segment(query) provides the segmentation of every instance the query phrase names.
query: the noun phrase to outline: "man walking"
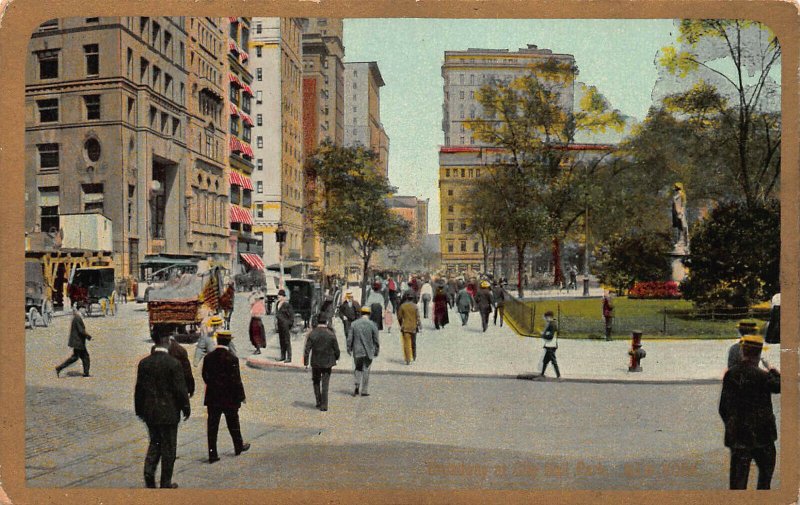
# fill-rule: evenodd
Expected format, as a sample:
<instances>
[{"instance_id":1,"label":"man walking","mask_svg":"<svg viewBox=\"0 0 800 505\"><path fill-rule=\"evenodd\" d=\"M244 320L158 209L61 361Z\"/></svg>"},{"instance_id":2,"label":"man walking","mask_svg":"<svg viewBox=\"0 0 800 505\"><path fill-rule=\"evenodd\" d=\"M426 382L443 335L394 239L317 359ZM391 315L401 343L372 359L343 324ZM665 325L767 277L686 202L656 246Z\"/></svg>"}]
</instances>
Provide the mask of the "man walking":
<instances>
[{"instance_id":1,"label":"man walking","mask_svg":"<svg viewBox=\"0 0 800 505\"><path fill-rule=\"evenodd\" d=\"M557 334L558 330L556 322L554 320L554 315L552 311L546 311L544 315L545 325L541 335L544 341L544 353L542 361L540 377L544 377L547 365L552 362L557 378L561 376L556 358L557 342Z\"/></svg>"},{"instance_id":2,"label":"man walking","mask_svg":"<svg viewBox=\"0 0 800 505\"><path fill-rule=\"evenodd\" d=\"M281 289L278 293L278 299L276 309L277 328L278 330L281 355L279 361L289 363L292 361L291 340L291 329L294 324L295 315L290 303L286 298L285 290Z\"/></svg>"},{"instance_id":3,"label":"man walking","mask_svg":"<svg viewBox=\"0 0 800 505\"><path fill-rule=\"evenodd\" d=\"M746 335L741 339L742 361L727 371L724 376L719 408L719 413L725 425L724 445L730 449L731 455L729 474L729 488L742 490L747 488L751 461L755 460L758 471L757 489L769 489L776 462L776 454L775 441L777 437L776 422L772 405L771 395L780 393L780 373L774 368L765 363L769 370L762 370L758 366L763 346L763 338L758 335Z\"/></svg>"},{"instance_id":4,"label":"man walking","mask_svg":"<svg viewBox=\"0 0 800 505\"><path fill-rule=\"evenodd\" d=\"M339 315L343 323L345 335L349 335L351 324L360 316L360 306L353 298L352 292L348 291L345 294L345 299L339 308Z\"/></svg>"},{"instance_id":5,"label":"man walking","mask_svg":"<svg viewBox=\"0 0 800 505\"><path fill-rule=\"evenodd\" d=\"M476 294L475 301L481 316L483 333L487 331L489 316L494 308L494 301L492 293L489 288L490 286L489 282L484 280L480 283L480 288Z\"/></svg>"},{"instance_id":6,"label":"man walking","mask_svg":"<svg viewBox=\"0 0 800 505\"><path fill-rule=\"evenodd\" d=\"M221 330L216 333L217 343L216 348L204 358L202 374L206 387L204 403L208 410L207 431L209 459L209 464L220 460L217 450L217 440L219 424L222 415L225 415L227 427L232 439L236 456L250 448L250 443L243 443L238 412L239 408L247 400L241 379L238 360L230 351L228 346L232 338L231 332L227 330Z\"/></svg>"},{"instance_id":7,"label":"man walking","mask_svg":"<svg viewBox=\"0 0 800 505\"><path fill-rule=\"evenodd\" d=\"M389 300L391 304L392 308L392 313L396 314L398 306L398 288L397 284L391 276L388 281L388 290Z\"/></svg>"},{"instance_id":8,"label":"man walking","mask_svg":"<svg viewBox=\"0 0 800 505\"><path fill-rule=\"evenodd\" d=\"M500 316L500 326L503 326L504 309L505 297L505 292L502 285L497 282L495 282L492 293L493 293L495 304L494 318L493 322L497 326L498 312Z\"/></svg>"},{"instance_id":9,"label":"man walking","mask_svg":"<svg viewBox=\"0 0 800 505\"><path fill-rule=\"evenodd\" d=\"M463 284L456 297L455 303L462 320L462 326L466 325L473 306L473 299L466 287Z\"/></svg>"},{"instance_id":10,"label":"man walking","mask_svg":"<svg viewBox=\"0 0 800 505\"><path fill-rule=\"evenodd\" d=\"M369 374L371 363L379 355L379 331L377 327L369 318L369 309L365 307L362 310L362 317L353 323L346 340L348 354L353 356L354 364L355 387L353 396L368 396Z\"/></svg>"},{"instance_id":11,"label":"man walking","mask_svg":"<svg viewBox=\"0 0 800 505\"><path fill-rule=\"evenodd\" d=\"M433 298L433 289L431 283L427 280L420 289L420 294L421 302L423 309L423 318L428 320L429 314L429 307L431 302Z\"/></svg>"},{"instance_id":12,"label":"man walking","mask_svg":"<svg viewBox=\"0 0 800 505\"><path fill-rule=\"evenodd\" d=\"M193 396L195 389L195 382L192 371L192 366L188 357L188 353L176 340L172 335L169 335L168 340L168 354L177 360L181 365L188 394L190 398ZM151 348L151 354L155 351L158 346L155 343Z\"/></svg>"},{"instance_id":13,"label":"man walking","mask_svg":"<svg viewBox=\"0 0 800 505\"><path fill-rule=\"evenodd\" d=\"M416 344L415 346L416 335L420 328L420 317L418 308L416 304L413 300L413 295L407 295L405 298L398 311L398 320L402 336L404 354L406 365L410 365L411 361L416 359Z\"/></svg>"},{"instance_id":14,"label":"man walking","mask_svg":"<svg viewBox=\"0 0 800 505\"><path fill-rule=\"evenodd\" d=\"M306 340L303 361L305 368L309 366L309 354L311 354L312 378L316 403L316 407L322 411L328 411L328 394L329 384L332 368L340 357L340 352L335 334L327 325L328 321L326 315L320 314L317 320L317 327L310 332Z\"/></svg>"},{"instance_id":15,"label":"man walking","mask_svg":"<svg viewBox=\"0 0 800 505\"><path fill-rule=\"evenodd\" d=\"M614 309L611 292L605 289L604 294L602 301L602 312L605 324L605 337L606 341L612 341L611 335L612 331L613 313Z\"/></svg>"},{"instance_id":16,"label":"man walking","mask_svg":"<svg viewBox=\"0 0 800 505\"><path fill-rule=\"evenodd\" d=\"M61 371L76 362L80 359L83 367L83 377L90 377L90 357L86 345L86 341L93 338L85 331L85 325L79 310L75 304L72 308L73 315L68 342L68 346L73 349L73 354L62 363L55 368L56 373L58 378Z\"/></svg>"},{"instance_id":17,"label":"man walking","mask_svg":"<svg viewBox=\"0 0 800 505\"><path fill-rule=\"evenodd\" d=\"M146 488L156 488L155 475L159 460L161 464L161 473L160 484L161 488L177 488L178 484L171 482L176 454L178 427L181 411L185 422L189 417L191 409L181 364L168 353L168 336L155 336L156 344L151 354L140 361L138 365L135 392L135 414L146 423L149 436L149 444L144 466L144 477Z\"/></svg>"}]
</instances>

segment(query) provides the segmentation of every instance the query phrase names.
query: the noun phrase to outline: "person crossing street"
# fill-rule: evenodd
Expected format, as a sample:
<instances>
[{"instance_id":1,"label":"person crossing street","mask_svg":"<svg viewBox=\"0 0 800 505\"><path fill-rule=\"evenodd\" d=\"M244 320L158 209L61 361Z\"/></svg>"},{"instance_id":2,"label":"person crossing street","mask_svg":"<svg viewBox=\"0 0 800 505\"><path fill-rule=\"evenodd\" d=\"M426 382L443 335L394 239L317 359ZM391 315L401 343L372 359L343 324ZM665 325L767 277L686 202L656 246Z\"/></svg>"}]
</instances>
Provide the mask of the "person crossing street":
<instances>
[{"instance_id":1,"label":"person crossing street","mask_svg":"<svg viewBox=\"0 0 800 505\"><path fill-rule=\"evenodd\" d=\"M77 305L73 305L72 311L73 315L68 342L68 346L73 349L73 354L62 363L54 368L58 377L61 371L76 362L80 359L83 367L83 377L90 377L90 357L86 345L86 341L93 339L86 331L84 322Z\"/></svg>"},{"instance_id":2,"label":"person crossing street","mask_svg":"<svg viewBox=\"0 0 800 505\"><path fill-rule=\"evenodd\" d=\"M317 408L322 411L328 411L328 394L331 371L340 357L340 352L335 334L329 327L326 315L320 314L317 320L317 327L310 332L307 338L304 350L303 363L306 369L309 365L309 355L311 356L312 380Z\"/></svg>"},{"instance_id":3,"label":"person crossing street","mask_svg":"<svg viewBox=\"0 0 800 505\"><path fill-rule=\"evenodd\" d=\"M353 356L354 362L354 372L355 386L353 396L369 396L368 388L369 384L369 374L372 361L379 355L380 345L378 328L370 318L370 311L369 307L362 307L362 317L353 323L346 340L348 354Z\"/></svg>"},{"instance_id":4,"label":"person crossing street","mask_svg":"<svg viewBox=\"0 0 800 505\"><path fill-rule=\"evenodd\" d=\"M554 319L554 315L552 311L546 311L544 315L545 323L545 327L541 334L544 341L544 353L542 359L540 377L544 377L546 369L549 363L552 363L557 378L561 377L560 372L556 358L556 351L558 347L557 338L558 328Z\"/></svg>"}]
</instances>

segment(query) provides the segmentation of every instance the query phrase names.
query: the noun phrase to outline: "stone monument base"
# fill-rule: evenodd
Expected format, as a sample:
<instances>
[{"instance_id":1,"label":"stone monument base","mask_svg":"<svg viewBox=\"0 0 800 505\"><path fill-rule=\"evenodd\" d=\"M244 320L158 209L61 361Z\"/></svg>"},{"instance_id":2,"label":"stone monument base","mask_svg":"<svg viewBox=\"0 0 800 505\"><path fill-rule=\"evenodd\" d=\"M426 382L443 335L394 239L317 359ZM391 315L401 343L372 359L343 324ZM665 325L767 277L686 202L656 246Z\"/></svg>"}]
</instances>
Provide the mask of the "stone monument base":
<instances>
[{"instance_id":1,"label":"stone monument base","mask_svg":"<svg viewBox=\"0 0 800 505\"><path fill-rule=\"evenodd\" d=\"M685 263L686 255L680 254L671 254L669 258L670 258L671 271L671 277L674 282L681 283L687 276L687 269Z\"/></svg>"}]
</instances>

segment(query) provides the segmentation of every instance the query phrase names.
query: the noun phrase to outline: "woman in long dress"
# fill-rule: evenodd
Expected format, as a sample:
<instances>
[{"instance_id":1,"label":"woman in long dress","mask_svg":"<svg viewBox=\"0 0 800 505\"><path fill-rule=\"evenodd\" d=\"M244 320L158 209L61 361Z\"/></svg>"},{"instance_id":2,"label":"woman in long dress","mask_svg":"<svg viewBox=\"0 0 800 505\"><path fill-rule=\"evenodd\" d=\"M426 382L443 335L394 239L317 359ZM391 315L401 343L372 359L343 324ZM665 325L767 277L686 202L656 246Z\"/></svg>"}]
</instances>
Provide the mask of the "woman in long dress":
<instances>
[{"instance_id":1,"label":"woman in long dress","mask_svg":"<svg viewBox=\"0 0 800 505\"><path fill-rule=\"evenodd\" d=\"M250 313L251 317L249 327L249 334L250 340L255 349L254 354L261 354L261 348L266 348L266 336L262 318L266 313L265 298L263 294L259 292L254 292L250 298Z\"/></svg>"}]
</instances>

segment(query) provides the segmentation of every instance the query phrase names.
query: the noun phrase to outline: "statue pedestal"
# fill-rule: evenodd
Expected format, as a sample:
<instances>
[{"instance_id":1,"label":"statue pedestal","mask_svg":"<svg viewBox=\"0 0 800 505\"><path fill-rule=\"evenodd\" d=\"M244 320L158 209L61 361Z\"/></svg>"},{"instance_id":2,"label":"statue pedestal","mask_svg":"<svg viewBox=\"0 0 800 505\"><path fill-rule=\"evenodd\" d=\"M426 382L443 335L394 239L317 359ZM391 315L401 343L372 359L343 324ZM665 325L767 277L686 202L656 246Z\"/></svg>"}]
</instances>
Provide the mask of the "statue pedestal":
<instances>
[{"instance_id":1,"label":"statue pedestal","mask_svg":"<svg viewBox=\"0 0 800 505\"><path fill-rule=\"evenodd\" d=\"M669 259L671 267L671 276L672 280L678 283L682 282L687 277L687 269L685 265L685 261L688 256L688 248L682 244L676 244L673 250L669 255Z\"/></svg>"}]
</instances>

